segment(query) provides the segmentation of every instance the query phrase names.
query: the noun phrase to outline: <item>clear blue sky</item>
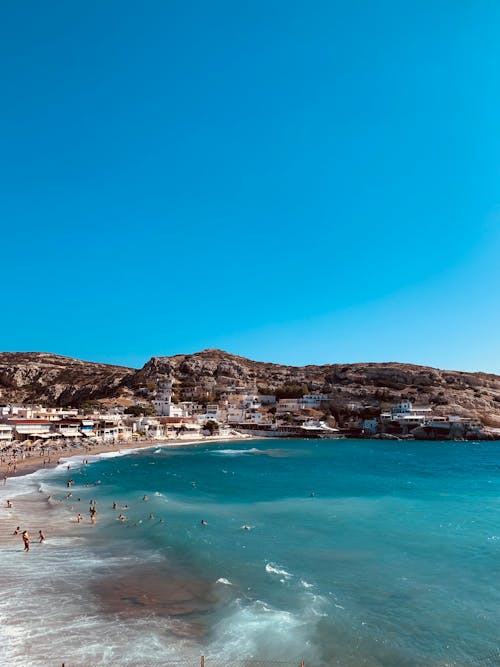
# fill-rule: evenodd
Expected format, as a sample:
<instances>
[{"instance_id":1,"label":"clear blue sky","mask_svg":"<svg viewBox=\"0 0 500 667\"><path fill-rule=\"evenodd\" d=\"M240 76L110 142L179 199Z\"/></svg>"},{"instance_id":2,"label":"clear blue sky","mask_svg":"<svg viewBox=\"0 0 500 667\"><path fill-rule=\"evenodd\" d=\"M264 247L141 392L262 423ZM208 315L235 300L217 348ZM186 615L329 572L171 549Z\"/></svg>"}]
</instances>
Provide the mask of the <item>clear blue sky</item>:
<instances>
[{"instance_id":1,"label":"clear blue sky","mask_svg":"<svg viewBox=\"0 0 500 667\"><path fill-rule=\"evenodd\" d=\"M152 355L167 355L217 347L255 359L294 364L394 360L460 369L500 372L500 77L499 2L463 0L393 1L159 1L137 2L100 0L35 2L4 3L0 25L0 59L2 75L0 190L2 284L0 351L49 351L79 358L140 366Z\"/></svg>"}]
</instances>

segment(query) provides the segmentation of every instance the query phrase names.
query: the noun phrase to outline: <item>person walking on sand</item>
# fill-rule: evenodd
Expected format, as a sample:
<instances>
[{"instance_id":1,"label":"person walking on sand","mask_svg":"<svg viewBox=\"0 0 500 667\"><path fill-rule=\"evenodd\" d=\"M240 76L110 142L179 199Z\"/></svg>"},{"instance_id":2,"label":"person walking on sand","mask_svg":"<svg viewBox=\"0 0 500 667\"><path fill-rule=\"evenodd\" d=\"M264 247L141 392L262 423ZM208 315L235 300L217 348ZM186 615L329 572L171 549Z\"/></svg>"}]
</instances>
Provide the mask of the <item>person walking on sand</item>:
<instances>
[{"instance_id":1,"label":"person walking on sand","mask_svg":"<svg viewBox=\"0 0 500 667\"><path fill-rule=\"evenodd\" d=\"M29 534L27 530L26 530L22 532L22 537L24 544L24 551L28 552L30 548L30 538Z\"/></svg>"}]
</instances>

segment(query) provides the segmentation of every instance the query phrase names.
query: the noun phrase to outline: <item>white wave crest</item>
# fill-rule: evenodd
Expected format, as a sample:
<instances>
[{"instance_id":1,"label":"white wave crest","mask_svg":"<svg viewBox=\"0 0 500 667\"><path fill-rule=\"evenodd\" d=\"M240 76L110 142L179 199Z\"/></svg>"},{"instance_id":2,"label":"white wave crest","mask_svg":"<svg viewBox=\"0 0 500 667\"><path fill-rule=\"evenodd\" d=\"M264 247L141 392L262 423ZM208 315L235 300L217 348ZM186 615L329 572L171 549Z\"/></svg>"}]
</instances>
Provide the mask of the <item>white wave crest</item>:
<instances>
[{"instance_id":1,"label":"white wave crest","mask_svg":"<svg viewBox=\"0 0 500 667\"><path fill-rule=\"evenodd\" d=\"M220 583L226 585L232 586L232 582L225 578L220 578L216 580L216 583Z\"/></svg>"},{"instance_id":2,"label":"white wave crest","mask_svg":"<svg viewBox=\"0 0 500 667\"><path fill-rule=\"evenodd\" d=\"M256 448L252 448L248 449L231 449L217 450L210 453L217 455L227 455L229 456L242 455L258 453L261 451Z\"/></svg>"},{"instance_id":3,"label":"white wave crest","mask_svg":"<svg viewBox=\"0 0 500 667\"><path fill-rule=\"evenodd\" d=\"M267 563L265 567L266 572L271 573L269 574L274 574L285 577L292 577L293 575L285 570L283 567L272 563Z\"/></svg>"}]
</instances>

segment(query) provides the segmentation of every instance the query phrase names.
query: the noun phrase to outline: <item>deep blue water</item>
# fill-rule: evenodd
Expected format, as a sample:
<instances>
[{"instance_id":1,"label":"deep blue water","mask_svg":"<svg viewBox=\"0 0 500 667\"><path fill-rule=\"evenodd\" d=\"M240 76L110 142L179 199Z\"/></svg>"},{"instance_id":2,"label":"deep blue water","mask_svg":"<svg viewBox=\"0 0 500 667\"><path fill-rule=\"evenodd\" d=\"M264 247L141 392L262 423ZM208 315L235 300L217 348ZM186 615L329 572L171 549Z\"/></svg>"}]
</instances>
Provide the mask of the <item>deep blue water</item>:
<instances>
[{"instance_id":1,"label":"deep blue water","mask_svg":"<svg viewBox=\"0 0 500 667\"><path fill-rule=\"evenodd\" d=\"M203 654L220 657L305 660L307 665L322 667L327 665L399 667L465 665L499 651L500 601L500 443L266 440L216 445L149 450L44 474L43 489L50 491L67 514L82 511L87 519L77 543L65 546L65 578L76 567L85 569L84 583L76 583L70 593L91 601L93 612L89 620L94 637L106 632L111 648L106 662L98 663L96 646L90 663L84 647L78 646L82 664L139 664L147 653L148 664L164 664L163 659ZM159 581L179 577L197 582L200 604L180 618L172 624L157 621L154 607L147 607L148 625L139 612L125 619L99 609L105 602L104 582L128 572L129 581L141 583L141 570ZM97 526L88 525L88 500L95 499L98 512ZM67 500L65 483L69 475L75 480L72 500ZM102 582L101 598L96 594L95 581ZM169 595L158 586L158 597ZM116 521L121 511L127 521ZM62 594L57 580L53 589Z\"/></svg>"}]
</instances>

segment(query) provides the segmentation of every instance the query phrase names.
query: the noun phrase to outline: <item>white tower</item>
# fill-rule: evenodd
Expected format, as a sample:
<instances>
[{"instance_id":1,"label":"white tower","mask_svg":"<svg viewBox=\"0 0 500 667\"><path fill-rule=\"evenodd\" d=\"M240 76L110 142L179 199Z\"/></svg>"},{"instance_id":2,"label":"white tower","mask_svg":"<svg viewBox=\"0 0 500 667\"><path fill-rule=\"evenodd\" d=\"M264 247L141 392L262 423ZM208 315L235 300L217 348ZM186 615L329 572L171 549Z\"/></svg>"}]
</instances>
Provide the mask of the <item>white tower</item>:
<instances>
[{"instance_id":1,"label":"white tower","mask_svg":"<svg viewBox=\"0 0 500 667\"><path fill-rule=\"evenodd\" d=\"M156 394L155 400L153 400L153 405L154 405L158 415L167 416L171 416L172 408L172 401L171 403L173 382L172 378L163 378L157 382L158 386L158 390Z\"/></svg>"}]
</instances>

